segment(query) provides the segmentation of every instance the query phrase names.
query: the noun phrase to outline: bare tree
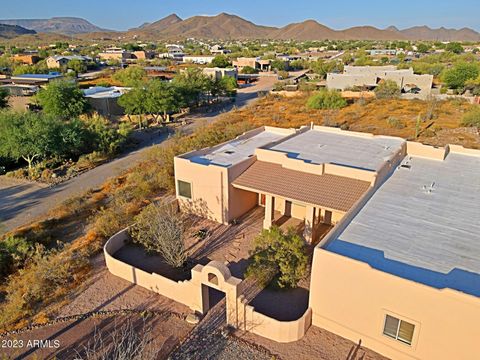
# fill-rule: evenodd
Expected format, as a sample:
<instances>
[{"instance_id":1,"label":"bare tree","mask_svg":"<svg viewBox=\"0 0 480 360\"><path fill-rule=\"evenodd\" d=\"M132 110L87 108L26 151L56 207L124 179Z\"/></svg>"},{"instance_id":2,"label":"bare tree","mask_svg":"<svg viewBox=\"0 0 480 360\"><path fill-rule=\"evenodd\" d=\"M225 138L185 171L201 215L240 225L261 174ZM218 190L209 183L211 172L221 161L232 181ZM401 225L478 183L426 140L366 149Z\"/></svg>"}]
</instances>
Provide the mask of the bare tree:
<instances>
[{"instance_id":1,"label":"bare tree","mask_svg":"<svg viewBox=\"0 0 480 360\"><path fill-rule=\"evenodd\" d=\"M172 205L163 203L158 204L153 204L147 205L135 219L135 225L130 229L130 234L135 242L141 244L149 251L153 251L158 253L164 258L165 262L174 267L182 267L187 259L184 243L184 225L181 216L176 209Z\"/></svg>"},{"instance_id":2,"label":"bare tree","mask_svg":"<svg viewBox=\"0 0 480 360\"><path fill-rule=\"evenodd\" d=\"M147 327L144 320L142 326L135 326L132 320L128 319L121 327L115 323L113 330L108 333L107 331L101 332L96 327L94 337L85 345L81 351L76 351L76 359L83 360L153 360L157 359L161 348L153 340L154 337L150 327Z\"/></svg>"}]
</instances>

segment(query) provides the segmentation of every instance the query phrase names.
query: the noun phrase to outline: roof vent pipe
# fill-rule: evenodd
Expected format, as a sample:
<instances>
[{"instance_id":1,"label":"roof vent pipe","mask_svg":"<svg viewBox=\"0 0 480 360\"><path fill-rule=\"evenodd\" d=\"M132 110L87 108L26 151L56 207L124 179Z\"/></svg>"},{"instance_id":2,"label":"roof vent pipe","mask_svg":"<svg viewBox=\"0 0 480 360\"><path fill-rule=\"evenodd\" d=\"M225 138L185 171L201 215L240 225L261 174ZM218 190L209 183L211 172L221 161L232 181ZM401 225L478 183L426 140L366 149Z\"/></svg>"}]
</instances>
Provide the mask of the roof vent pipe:
<instances>
[{"instance_id":1,"label":"roof vent pipe","mask_svg":"<svg viewBox=\"0 0 480 360\"><path fill-rule=\"evenodd\" d=\"M312 131L314 127L314 124L312 120L310 125L312 126L310 127Z\"/></svg>"}]
</instances>

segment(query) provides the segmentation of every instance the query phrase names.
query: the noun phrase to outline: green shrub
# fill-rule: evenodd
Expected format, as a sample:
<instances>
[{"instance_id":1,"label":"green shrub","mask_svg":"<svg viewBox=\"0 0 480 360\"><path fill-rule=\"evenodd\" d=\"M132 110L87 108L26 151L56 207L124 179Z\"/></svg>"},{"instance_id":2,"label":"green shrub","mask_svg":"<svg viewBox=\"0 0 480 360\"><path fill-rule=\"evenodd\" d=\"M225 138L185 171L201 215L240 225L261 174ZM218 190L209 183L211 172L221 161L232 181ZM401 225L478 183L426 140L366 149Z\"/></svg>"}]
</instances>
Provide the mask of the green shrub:
<instances>
[{"instance_id":1,"label":"green shrub","mask_svg":"<svg viewBox=\"0 0 480 360\"><path fill-rule=\"evenodd\" d=\"M462 119L462 124L463 126L474 127L480 127L480 106L476 105L478 106L475 106L470 110L466 113L464 115Z\"/></svg>"},{"instance_id":2,"label":"green shrub","mask_svg":"<svg viewBox=\"0 0 480 360\"><path fill-rule=\"evenodd\" d=\"M384 80L386 81L381 81L377 87L375 88L375 92L377 99L392 99L400 97L401 91L398 85L392 80Z\"/></svg>"},{"instance_id":3,"label":"green shrub","mask_svg":"<svg viewBox=\"0 0 480 360\"><path fill-rule=\"evenodd\" d=\"M246 66L242 68L241 73L244 74L257 74L258 72L258 70L250 66Z\"/></svg>"},{"instance_id":4,"label":"green shrub","mask_svg":"<svg viewBox=\"0 0 480 360\"><path fill-rule=\"evenodd\" d=\"M282 288L295 288L300 280L306 275L308 260L305 243L303 239L296 233L294 229L289 229L286 234L278 226L273 226L271 229L262 231L260 235L254 240L254 248L252 251L252 262L247 269L246 274L247 277L253 277L266 286L273 278L273 285Z\"/></svg>"},{"instance_id":5,"label":"green shrub","mask_svg":"<svg viewBox=\"0 0 480 360\"><path fill-rule=\"evenodd\" d=\"M395 117L390 117L387 119L387 123L390 127L398 129L402 129L405 128L405 124L399 119Z\"/></svg>"},{"instance_id":6,"label":"green shrub","mask_svg":"<svg viewBox=\"0 0 480 360\"><path fill-rule=\"evenodd\" d=\"M339 92L332 90L322 90L309 97L307 101L307 107L311 109L341 109L347 105L347 101L343 98Z\"/></svg>"},{"instance_id":7,"label":"green shrub","mask_svg":"<svg viewBox=\"0 0 480 360\"><path fill-rule=\"evenodd\" d=\"M10 274L19 268L23 266L26 260L33 250L32 246L25 238L21 237L7 236L6 238L0 241L0 278L4 277Z\"/></svg>"},{"instance_id":8,"label":"green shrub","mask_svg":"<svg viewBox=\"0 0 480 360\"><path fill-rule=\"evenodd\" d=\"M451 68L444 71L443 76L443 80L448 87L452 89L459 89L463 88L468 80L474 79L478 77L480 73L480 66L476 63L458 62Z\"/></svg>"}]
</instances>

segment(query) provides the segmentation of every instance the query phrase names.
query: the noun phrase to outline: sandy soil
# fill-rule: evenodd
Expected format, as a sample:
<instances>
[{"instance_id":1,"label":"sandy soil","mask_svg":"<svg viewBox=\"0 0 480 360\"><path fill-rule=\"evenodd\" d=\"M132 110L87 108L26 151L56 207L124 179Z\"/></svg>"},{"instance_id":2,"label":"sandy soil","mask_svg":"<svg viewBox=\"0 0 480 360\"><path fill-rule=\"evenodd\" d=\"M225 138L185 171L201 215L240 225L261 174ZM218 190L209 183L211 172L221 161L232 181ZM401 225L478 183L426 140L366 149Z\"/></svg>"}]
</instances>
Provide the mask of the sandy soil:
<instances>
[{"instance_id":1,"label":"sandy soil","mask_svg":"<svg viewBox=\"0 0 480 360\"><path fill-rule=\"evenodd\" d=\"M94 272L90 279L70 297L70 302L62 309L58 315L60 317L81 314L92 311L105 310L131 309L168 310L180 314L185 315L189 313L189 308L170 299L160 295L115 276L108 272L105 266L102 253L94 260Z\"/></svg>"},{"instance_id":2,"label":"sandy soil","mask_svg":"<svg viewBox=\"0 0 480 360\"><path fill-rule=\"evenodd\" d=\"M171 351L188 333L192 326L175 316L157 316L146 319L138 316L132 316L109 317L103 318L99 317L61 323L30 331L22 334L5 337L0 340L5 340L6 346L0 349L0 357L8 359L50 359L54 358L65 360L81 358L86 348L91 349L95 337L100 337L106 345L111 343L112 332L118 332L129 321L137 333L152 340L151 346L160 350L159 359L165 359ZM44 346L40 347L33 344L33 340L45 340ZM10 343L8 340L16 341Z\"/></svg>"},{"instance_id":3,"label":"sandy soil","mask_svg":"<svg viewBox=\"0 0 480 360\"><path fill-rule=\"evenodd\" d=\"M278 343L250 333L237 331L236 335L242 339L255 344L262 346L278 359L287 360L291 359L298 360L309 360L313 359L318 360L387 360L389 359L369 349L363 347L339 336L317 327L311 326L307 333L301 340L291 343Z\"/></svg>"}]
</instances>

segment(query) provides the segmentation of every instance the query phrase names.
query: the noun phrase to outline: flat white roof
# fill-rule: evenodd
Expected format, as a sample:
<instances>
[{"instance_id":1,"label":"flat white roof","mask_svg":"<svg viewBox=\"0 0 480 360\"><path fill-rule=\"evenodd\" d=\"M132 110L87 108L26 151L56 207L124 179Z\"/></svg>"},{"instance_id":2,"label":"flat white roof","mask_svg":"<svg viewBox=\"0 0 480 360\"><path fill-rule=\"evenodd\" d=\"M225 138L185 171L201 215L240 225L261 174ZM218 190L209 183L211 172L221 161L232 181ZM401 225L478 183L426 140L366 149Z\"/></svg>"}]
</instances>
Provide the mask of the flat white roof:
<instances>
[{"instance_id":1,"label":"flat white roof","mask_svg":"<svg viewBox=\"0 0 480 360\"><path fill-rule=\"evenodd\" d=\"M210 165L214 165L228 167L244 160L254 155L256 149L270 143L281 139L286 136L284 133L278 132L271 130L265 130L250 137L240 139L236 139L226 143L218 147L213 147L210 152L203 155L196 155L189 157L187 154L187 157L190 161L201 164Z\"/></svg>"},{"instance_id":2,"label":"flat white roof","mask_svg":"<svg viewBox=\"0 0 480 360\"><path fill-rule=\"evenodd\" d=\"M94 98L117 98L124 94L128 89L129 88L117 87L106 87L96 86L98 87L93 87L83 90L84 94L85 97Z\"/></svg>"},{"instance_id":3,"label":"flat white roof","mask_svg":"<svg viewBox=\"0 0 480 360\"><path fill-rule=\"evenodd\" d=\"M444 161L427 159L407 156L389 179L381 186L340 235L326 246L328 250L369 263L371 266L396 275L439 288L447 287L480 296L480 157L450 153Z\"/></svg>"},{"instance_id":4,"label":"flat white roof","mask_svg":"<svg viewBox=\"0 0 480 360\"><path fill-rule=\"evenodd\" d=\"M384 162L394 156L405 142L402 138L379 136L368 137L349 132L341 133L315 128L299 134L268 148L272 150L287 153L289 157L317 164L328 163L332 163L352 167L375 171L379 170Z\"/></svg>"}]
</instances>

